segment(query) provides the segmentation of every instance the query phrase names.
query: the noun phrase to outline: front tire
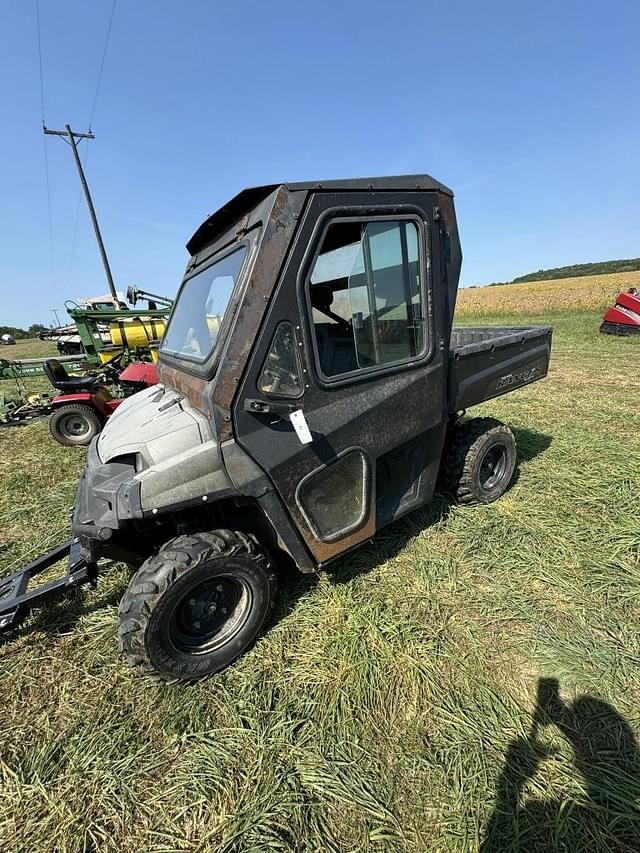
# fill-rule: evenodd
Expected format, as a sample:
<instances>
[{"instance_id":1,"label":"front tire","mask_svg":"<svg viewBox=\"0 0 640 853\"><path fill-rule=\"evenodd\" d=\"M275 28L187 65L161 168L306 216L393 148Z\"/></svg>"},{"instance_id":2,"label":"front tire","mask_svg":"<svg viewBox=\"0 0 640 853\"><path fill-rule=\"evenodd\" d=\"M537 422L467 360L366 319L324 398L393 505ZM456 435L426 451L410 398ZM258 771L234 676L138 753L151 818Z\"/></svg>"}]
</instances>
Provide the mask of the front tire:
<instances>
[{"instance_id":1,"label":"front tire","mask_svg":"<svg viewBox=\"0 0 640 853\"><path fill-rule=\"evenodd\" d=\"M102 429L102 419L91 406L80 404L70 404L61 406L54 411L49 420L49 426L50 432L54 439L64 446L82 446L89 445L91 441Z\"/></svg>"},{"instance_id":2,"label":"front tire","mask_svg":"<svg viewBox=\"0 0 640 853\"><path fill-rule=\"evenodd\" d=\"M276 588L275 577L268 560L252 536L227 530L180 536L168 542L142 565L133 577L119 607L118 626L119 644L126 661L138 671L168 682L192 682L225 669L252 645L261 632L273 606Z\"/></svg>"},{"instance_id":3,"label":"front tire","mask_svg":"<svg viewBox=\"0 0 640 853\"><path fill-rule=\"evenodd\" d=\"M496 419L488 418L476 418L459 425L454 426L448 439L441 475L443 486L461 504L480 504L494 502L506 491L513 477L517 456L516 442L511 429Z\"/></svg>"}]
</instances>

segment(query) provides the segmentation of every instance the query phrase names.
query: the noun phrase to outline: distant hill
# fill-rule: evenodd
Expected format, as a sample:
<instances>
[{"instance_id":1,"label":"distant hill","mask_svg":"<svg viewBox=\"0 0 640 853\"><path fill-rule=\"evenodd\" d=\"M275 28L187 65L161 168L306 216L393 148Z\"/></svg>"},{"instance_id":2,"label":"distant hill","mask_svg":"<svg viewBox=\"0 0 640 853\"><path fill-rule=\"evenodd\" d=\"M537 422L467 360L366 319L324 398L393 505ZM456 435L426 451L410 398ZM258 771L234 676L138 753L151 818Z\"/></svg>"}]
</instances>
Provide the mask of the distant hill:
<instances>
[{"instance_id":1,"label":"distant hill","mask_svg":"<svg viewBox=\"0 0 640 853\"><path fill-rule=\"evenodd\" d=\"M508 282L493 282L487 286L492 286L566 278L582 276L599 275L612 273L636 271L640 270L640 258L635 258L573 265L541 270L517 277Z\"/></svg>"}]
</instances>

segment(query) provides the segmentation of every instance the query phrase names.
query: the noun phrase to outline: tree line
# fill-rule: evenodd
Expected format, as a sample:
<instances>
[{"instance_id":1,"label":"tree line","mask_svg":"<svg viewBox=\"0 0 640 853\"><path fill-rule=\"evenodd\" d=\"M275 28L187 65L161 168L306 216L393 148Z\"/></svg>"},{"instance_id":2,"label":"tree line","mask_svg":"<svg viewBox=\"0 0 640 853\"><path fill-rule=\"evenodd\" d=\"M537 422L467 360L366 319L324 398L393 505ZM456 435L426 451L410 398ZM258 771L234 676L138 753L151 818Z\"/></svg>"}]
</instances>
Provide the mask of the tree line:
<instances>
[{"instance_id":1,"label":"tree line","mask_svg":"<svg viewBox=\"0 0 640 853\"><path fill-rule=\"evenodd\" d=\"M492 282L487 286L497 286L507 284L512 284L574 277L607 274L640 270L640 258L634 258L571 265L541 270L517 277L510 281L502 282Z\"/></svg>"},{"instance_id":2,"label":"tree line","mask_svg":"<svg viewBox=\"0 0 640 853\"><path fill-rule=\"evenodd\" d=\"M27 330L21 328L9 326L0 326L0 335L8 334L17 340L31 338L36 338L41 331L46 331L47 327L41 324L31 324Z\"/></svg>"}]
</instances>

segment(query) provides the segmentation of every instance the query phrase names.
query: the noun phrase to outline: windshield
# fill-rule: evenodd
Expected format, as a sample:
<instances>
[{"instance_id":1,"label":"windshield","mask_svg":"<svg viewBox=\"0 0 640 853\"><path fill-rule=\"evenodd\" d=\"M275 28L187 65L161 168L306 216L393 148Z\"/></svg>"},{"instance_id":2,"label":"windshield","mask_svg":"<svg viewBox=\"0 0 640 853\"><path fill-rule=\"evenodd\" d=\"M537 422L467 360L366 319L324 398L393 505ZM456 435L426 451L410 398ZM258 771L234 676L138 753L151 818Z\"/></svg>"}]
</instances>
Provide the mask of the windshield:
<instances>
[{"instance_id":1,"label":"windshield","mask_svg":"<svg viewBox=\"0 0 640 853\"><path fill-rule=\"evenodd\" d=\"M183 285L162 342L161 351L202 362L210 356L215 346L223 319L247 252L247 246L242 246L186 281Z\"/></svg>"}]
</instances>

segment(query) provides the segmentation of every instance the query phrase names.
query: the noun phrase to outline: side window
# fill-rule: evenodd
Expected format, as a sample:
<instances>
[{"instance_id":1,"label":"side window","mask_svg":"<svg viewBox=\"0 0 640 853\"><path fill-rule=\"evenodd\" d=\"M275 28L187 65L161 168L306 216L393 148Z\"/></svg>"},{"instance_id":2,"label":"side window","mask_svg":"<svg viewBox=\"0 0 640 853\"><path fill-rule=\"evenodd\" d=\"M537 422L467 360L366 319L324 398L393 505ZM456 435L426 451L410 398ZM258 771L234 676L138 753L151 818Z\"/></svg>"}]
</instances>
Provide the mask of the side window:
<instances>
[{"instance_id":1,"label":"side window","mask_svg":"<svg viewBox=\"0 0 640 853\"><path fill-rule=\"evenodd\" d=\"M426 320L423 309L423 284L420 273L417 224L408 220L351 220L332 223L326 231L308 282L312 314L312 322L322 375L331 377L409 360L421 355L426 349Z\"/></svg>"},{"instance_id":2,"label":"side window","mask_svg":"<svg viewBox=\"0 0 640 853\"><path fill-rule=\"evenodd\" d=\"M302 392L302 379L297 347L293 327L290 322L280 322L275 332L258 381L258 388L262 393L290 397L298 397Z\"/></svg>"}]
</instances>

